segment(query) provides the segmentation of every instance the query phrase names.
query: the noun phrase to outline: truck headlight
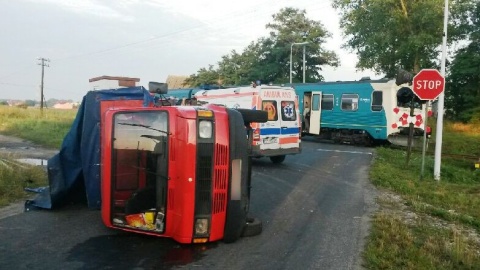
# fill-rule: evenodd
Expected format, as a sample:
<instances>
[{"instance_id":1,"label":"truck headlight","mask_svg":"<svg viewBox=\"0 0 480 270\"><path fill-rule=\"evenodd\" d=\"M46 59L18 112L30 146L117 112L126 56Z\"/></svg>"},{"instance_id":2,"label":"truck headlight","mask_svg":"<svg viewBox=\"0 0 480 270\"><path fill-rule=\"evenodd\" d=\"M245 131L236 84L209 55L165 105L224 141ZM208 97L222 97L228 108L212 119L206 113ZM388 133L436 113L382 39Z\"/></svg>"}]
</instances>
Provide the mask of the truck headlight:
<instances>
[{"instance_id":1,"label":"truck headlight","mask_svg":"<svg viewBox=\"0 0 480 270\"><path fill-rule=\"evenodd\" d=\"M199 123L199 137L209 139L207 138L212 138L212 121L202 120Z\"/></svg>"},{"instance_id":2,"label":"truck headlight","mask_svg":"<svg viewBox=\"0 0 480 270\"><path fill-rule=\"evenodd\" d=\"M208 233L209 227L209 222L207 218L199 218L195 220L195 235L205 235Z\"/></svg>"}]
</instances>

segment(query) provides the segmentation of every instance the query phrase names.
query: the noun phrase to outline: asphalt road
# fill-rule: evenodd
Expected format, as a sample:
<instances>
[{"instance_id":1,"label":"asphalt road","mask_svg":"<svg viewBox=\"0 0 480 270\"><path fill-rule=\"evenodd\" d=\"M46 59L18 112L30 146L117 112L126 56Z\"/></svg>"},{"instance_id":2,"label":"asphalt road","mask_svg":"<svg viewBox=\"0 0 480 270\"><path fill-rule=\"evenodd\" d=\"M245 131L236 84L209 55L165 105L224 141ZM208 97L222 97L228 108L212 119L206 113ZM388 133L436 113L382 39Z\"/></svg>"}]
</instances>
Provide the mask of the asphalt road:
<instances>
[{"instance_id":1,"label":"asphalt road","mask_svg":"<svg viewBox=\"0 0 480 270\"><path fill-rule=\"evenodd\" d=\"M0 269L258 269L361 269L361 254L369 228L369 217L375 209L375 192L368 179L368 169L373 156L373 149L353 146L322 143L304 139L302 154L288 157L283 164L274 165L267 159L254 159L251 215L263 220L263 231L261 235L242 239L229 245L221 242L204 245L180 245L172 240L138 235L109 229L103 226L99 212L79 205L70 205L54 211L33 211L0 218Z\"/></svg>"}]
</instances>

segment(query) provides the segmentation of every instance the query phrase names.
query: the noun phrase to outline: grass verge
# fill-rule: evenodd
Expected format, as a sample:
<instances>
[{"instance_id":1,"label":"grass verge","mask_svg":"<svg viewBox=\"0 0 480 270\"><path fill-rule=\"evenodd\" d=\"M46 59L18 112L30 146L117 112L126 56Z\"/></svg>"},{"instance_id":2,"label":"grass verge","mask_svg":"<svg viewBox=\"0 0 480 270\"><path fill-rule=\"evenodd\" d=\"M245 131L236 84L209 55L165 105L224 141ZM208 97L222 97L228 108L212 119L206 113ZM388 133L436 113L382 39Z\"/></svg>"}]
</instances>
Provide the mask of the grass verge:
<instances>
[{"instance_id":1,"label":"grass verge","mask_svg":"<svg viewBox=\"0 0 480 270\"><path fill-rule=\"evenodd\" d=\"M16 107L0 106L0 133L7 135L11 135L26 139L40 145L53 148L60 148L63 139L69 130L78 110L62 110L44 109L42 114L38 108L20 108ZM26 198L30 193L23 191L27 187L36 187L48 185L47 176L44 168L40 166L33 166L18 162L17 157L10 155L0 155L0 207L5 206L11 203Z\"/></svg>"},{"instance_id":2,"label":"grass verge","mask_svg":"<svg viewBox=\"0 0 480 270\"><path fill-rule=\"evenodd\" d=\"M372 229L364 255L366 269L480 269L480 170L475 170L472 159L446 157L442 157L440 182L433 179L434 157L427 155L425 159L424 174L421 178L422 155L414 152L408 165L406 165L406 151L379 147L370 172L371 181L383 192L395 194L399 199L394 204L389 200L379 200L380 210L373 218ZM458 124L447 123L443 135L443 153L462 155L476 155L480 158L480 135L478 126L467 127L461 124L461 130L457 130Z\"/></svg>"},{"instance_id":3,"label":"grass verge","mask_svg":"<svg viewBox=\"0 0 480 270\"><path fill-rule=\"evenodd\" d=\"M47 175L44 168L40 166L27 165L16 160L16 157L9 155L0 155L0 207L8 205L12 202L27 198L29 194L24 189L28 187L39 187L48 185Z\"/></svg>"}]
</instances>

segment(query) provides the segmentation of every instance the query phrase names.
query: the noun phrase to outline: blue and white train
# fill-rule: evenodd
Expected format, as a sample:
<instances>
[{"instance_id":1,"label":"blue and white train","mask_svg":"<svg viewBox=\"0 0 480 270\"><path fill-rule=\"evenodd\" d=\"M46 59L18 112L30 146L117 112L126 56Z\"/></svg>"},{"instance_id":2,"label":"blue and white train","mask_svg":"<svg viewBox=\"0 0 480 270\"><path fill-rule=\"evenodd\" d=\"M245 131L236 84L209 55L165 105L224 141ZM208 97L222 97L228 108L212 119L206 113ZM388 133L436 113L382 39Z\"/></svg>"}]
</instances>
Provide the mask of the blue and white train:
<instances>
[{"instance_id":1,"label":"blue and white train","mask_svg":"<svg viewBox=\"0 0 480 270\"><path fill-rule=\"evenodd\" d=\"M302 120L303 135L317 136L326 139L335 141L333 142L369 145L376 143L388 142L400 145L406 145L409 133L409 126L411 122L414 127L413 137L422 138L426 127L427 136L431 131L425 122L426 105L420 103L418 99L413 99L414 95L408 84L396 85L395 80L381 80L372 80L325 82L291 85L295 90L298 97L300 113ZM205 89L188 88L190 89L170 89L168 95L178 100L178 104L192 99L196 93ZM304 117L304 110L307 105L310 111L309 119ZM414 108L412 117L410 113L412 104Z\"/></svg>"},{"instance_id":2,"label":"blue and white train","mask_svg":"<svg viewBox=\"0 0 480 270\"><path fill-rule=\"evenodd\" d=\"M397 86L394 80L363 80L347 82L326 82L306 84L294 84L293 86L299 98L299 105L302 116L306 107L310 108L310 115L304 116L303 129L304 135L313 135L339 142L370 145L375 142L388 142L404 145L408 136L410 122L414 127L414 136L423 136L426 126L428 135L431 129L425 123L425 115L426 105L420 103L418 99L410 98L414 95L407 84ZM414 108L413 115L410 115L412 103Z\"/></svg>"}]
</instances>

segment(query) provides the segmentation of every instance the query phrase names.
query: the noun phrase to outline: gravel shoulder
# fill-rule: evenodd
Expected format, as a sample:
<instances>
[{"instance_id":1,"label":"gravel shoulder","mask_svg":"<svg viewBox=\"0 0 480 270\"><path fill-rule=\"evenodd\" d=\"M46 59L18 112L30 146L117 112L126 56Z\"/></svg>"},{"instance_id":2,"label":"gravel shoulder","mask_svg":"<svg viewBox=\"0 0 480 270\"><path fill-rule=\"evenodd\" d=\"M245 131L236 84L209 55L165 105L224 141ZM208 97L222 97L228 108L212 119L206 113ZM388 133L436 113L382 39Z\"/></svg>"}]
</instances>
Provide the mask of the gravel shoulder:
<instances>
[{"instance_id":1,"label":"gravel shoulder","mask_svg":"<svg viewBox=\"0 0 480 270\"><path fill-rule=\"evenodd\" d=\"M52 157L60 151L57 149L51 149L42 147L35 144L29 141L15 137L0 134L0 154L10 155L16 158L21 158L44 159L48 159Z\"/></svg>"}]
</instances>

